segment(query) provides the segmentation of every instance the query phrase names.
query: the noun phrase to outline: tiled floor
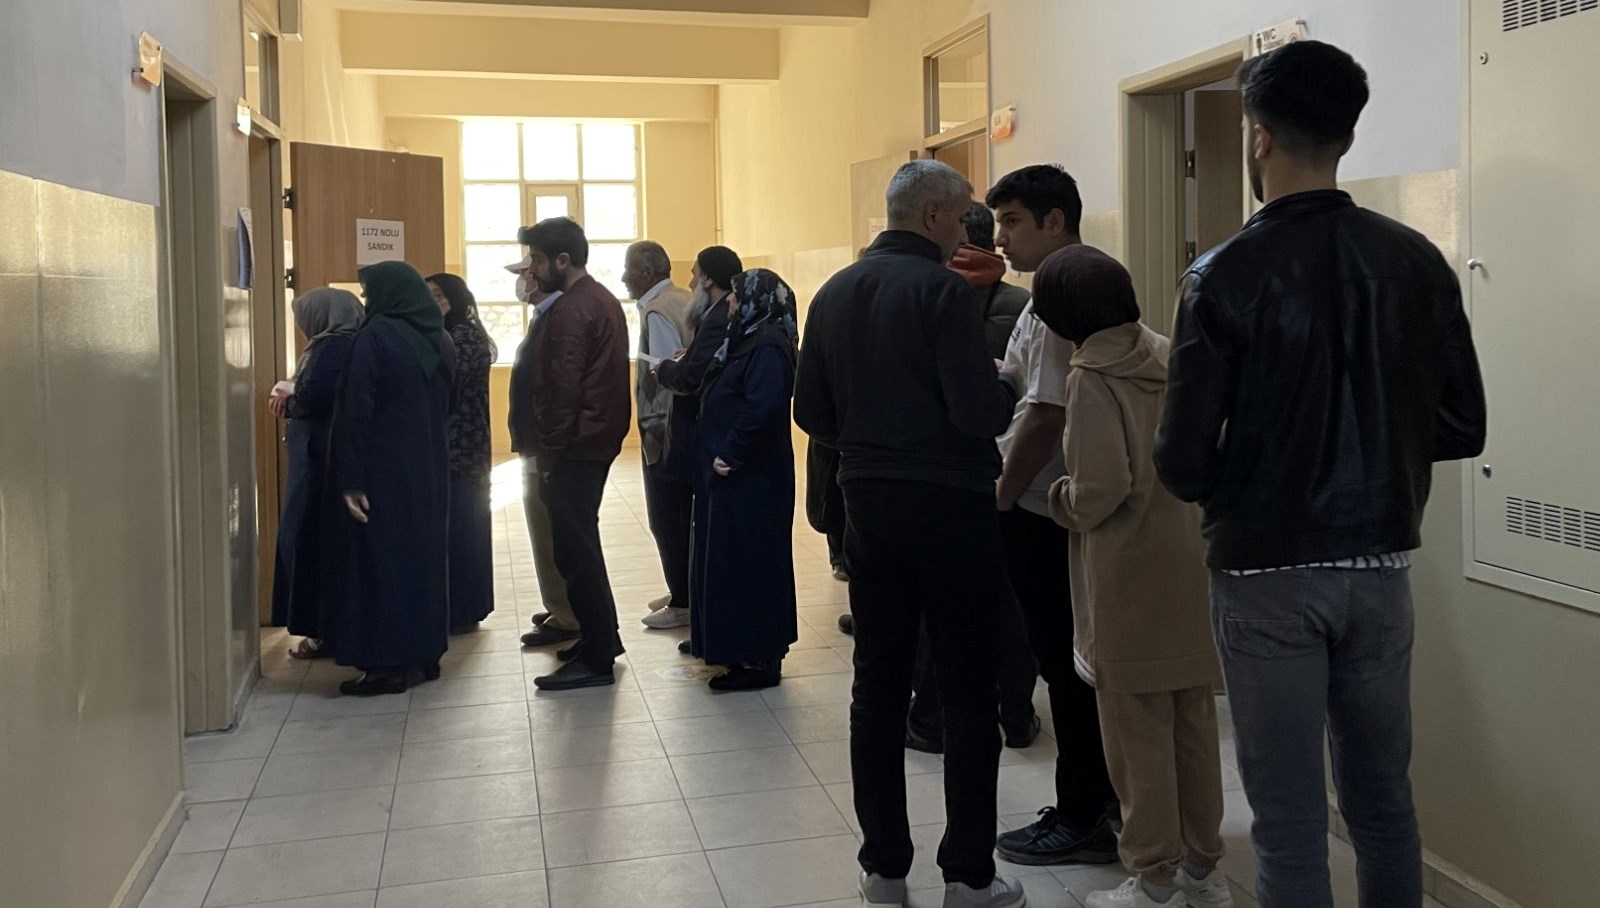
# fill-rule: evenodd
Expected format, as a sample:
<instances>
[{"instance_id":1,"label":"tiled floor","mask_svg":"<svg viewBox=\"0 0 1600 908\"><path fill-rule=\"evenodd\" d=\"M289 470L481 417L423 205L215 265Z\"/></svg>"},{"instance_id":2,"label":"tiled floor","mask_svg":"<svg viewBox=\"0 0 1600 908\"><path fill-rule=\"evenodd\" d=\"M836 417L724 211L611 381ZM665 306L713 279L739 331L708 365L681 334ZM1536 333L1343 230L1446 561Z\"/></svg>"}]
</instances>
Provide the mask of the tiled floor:
<instances>
[{"instance_id":1,"label":"tiled floor","mask_svg":"<svg viewBox=\"0 0 1600 908\"><path fill-rule=\"evenodd\" d=\"M664 589L645 517L637 460L625 459L616 469L601 517L628 653L614 689L553 695L535 692L530 679L556 665L549 651L521 653L518 637L539 604L513 465L496 472L497 610L478 634L453 639L442 680L401 696L363 700L336 697L337 683L351 673L323 661L309 665L287 659L288 639L278 631L263 634L265 673L238 731L189 740L187 747L190 817L141 908L209 908L265 904L282 908L756 908L854 908L857 841L847 754L850 640L834 627L847 591L828 574L824 542L797 519L795 541L803 631L780 688L761 693L717 695L682 674L691 663L675 651L680 634L645 631L638 623L646 602ZM942 824L942 765L937 758L907 753L908 785L919 855L911 879L917 908L939 905L940 877L932 857ZM1051 798L1053 739L1025 751L1005 751L1000 781L1002 826L1020 825ZM1077 908L1087 892L1121 882L1119 868L1065 870L1007 867L1024 878L1034 908ZM1236 881L1249 880L1248 809L1230 767L1226 834L1233 853L1224 865ZM1341 906L1355 905L1351 852L1332 842Z\"/></svg>"}]
</instances>

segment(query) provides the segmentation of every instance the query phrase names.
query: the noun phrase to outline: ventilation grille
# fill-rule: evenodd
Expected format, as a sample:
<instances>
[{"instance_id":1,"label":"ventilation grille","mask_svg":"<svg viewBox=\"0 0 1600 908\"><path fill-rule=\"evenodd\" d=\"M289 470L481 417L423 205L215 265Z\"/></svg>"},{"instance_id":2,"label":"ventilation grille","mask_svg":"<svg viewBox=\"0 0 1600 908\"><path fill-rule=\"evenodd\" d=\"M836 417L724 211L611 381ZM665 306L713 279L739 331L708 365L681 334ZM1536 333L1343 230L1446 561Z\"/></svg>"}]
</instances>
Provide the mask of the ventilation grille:
<instances>
[{"instance_id":1,"label":"ventilation grille","mask_svg":"<svg viewBox=\"0 0 1600 908\"><path fill-rule=\"evenodd\" d=\"M1503 31L1519 30L1583 12L1600 9L1600 0L1502 0L1502 21Z\"/></svg>"},{"instance_id":2,"label":"ventilation grille","mask_svg":"<svg viewBox=\"0 0 1600 908\"><path fill-rule=\"evenodd\" d=\"M1506 528L1509 533L1600 553L1600 512L1586 510L1508 496L1506 500Z\"/></svg>"}]
</instances>

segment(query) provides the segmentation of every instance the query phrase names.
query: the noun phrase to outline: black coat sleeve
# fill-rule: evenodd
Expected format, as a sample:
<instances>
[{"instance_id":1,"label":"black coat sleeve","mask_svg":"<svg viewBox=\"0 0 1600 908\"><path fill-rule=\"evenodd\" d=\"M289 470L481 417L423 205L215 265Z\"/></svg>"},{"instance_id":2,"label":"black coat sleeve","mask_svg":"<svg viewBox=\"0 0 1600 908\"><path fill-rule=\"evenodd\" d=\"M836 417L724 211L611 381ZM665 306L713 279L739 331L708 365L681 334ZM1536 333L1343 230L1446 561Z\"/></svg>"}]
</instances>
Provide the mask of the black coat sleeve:
<instances>
[{"instance_id":1,"label":"black coat sleeve","mask_svg":"<svg viewBox=\"0 0 1600 908\"><path fill-rule=\"evenodd\" d=\"M1238 363L1228 324L1217 303L1205 291L1201 275L1190 272L1181 285L1169 363L1168 388L1153 457L1162 482L1176 497L1187 502L1204 502L1214 489L1221 463L1220 444L1238 380Z\"/></svg>"},{"instance_id":2,"label":"black coat sleeve","mask_svg":"<svg viewBox=\"0 0 1600 908\"><path fill-rule=\"evenodd\" d=\"M682 360L663 360L657 371L657 381L660 386L680 395L696 396L701 393L717 353L727 336L728 324L727 306L714 303L706 312Z\"/></svg>"},{"instance_id":3,"label":"black coat sleeve","mask_svg":"<svg viewBox=\"0 0 1600 908\"><path fill-rule=\"evenodd\" d=\"M1441 354L1442 382L1441 395L1435 430L1435 461L1461 460L1478 456L1485 449L1487 412L1486 397L1470 325L1465 313L1459 288L1456 284L1447 305Z\"/></svg>"},{"instance_id":4,"label":"black coat sleeve","mask_svg":"<svg viewBox=\"0 0 1600 908\"><path fill-rule=\"evenodd\" d=\"M349 336L333 336L324 341L311 353L303 373L295 376L295 393L288 400L288 416L292 419L327 419L333 416L340 379L349 360L354 340Z\"/></svg>"}]
</instances>

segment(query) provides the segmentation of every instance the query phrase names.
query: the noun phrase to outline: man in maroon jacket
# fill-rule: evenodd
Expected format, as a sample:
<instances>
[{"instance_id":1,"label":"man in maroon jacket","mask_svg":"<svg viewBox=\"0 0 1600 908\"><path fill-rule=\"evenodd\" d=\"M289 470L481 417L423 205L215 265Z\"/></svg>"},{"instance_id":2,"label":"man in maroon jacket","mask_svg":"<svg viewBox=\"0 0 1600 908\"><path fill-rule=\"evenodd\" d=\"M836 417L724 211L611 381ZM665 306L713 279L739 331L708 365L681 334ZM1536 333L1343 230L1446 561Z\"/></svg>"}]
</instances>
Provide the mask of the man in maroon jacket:
<instances>
[{"instance_id":1,"label":"man in maroon jacket","mask_svg":"<svg viewBox=\"0 0 1600 908\"><path fill-rule=\"evenodd\" d=\"M580 641L557 655L568 663L554 673L534 679L541 690L562 690L615 684L613 660L624 651L618 635L616 607L606 569L599 529L599 511L610 467L619 454L632 417L626 320L618 299L585 271L590 247L581 226L567 217L544 220L526 232L531 271L543 291L562 294L540 320L530 386L531 403L522 435L537 461L550 514L555 558L583 633Z\"/></svg>"}]
</instances>

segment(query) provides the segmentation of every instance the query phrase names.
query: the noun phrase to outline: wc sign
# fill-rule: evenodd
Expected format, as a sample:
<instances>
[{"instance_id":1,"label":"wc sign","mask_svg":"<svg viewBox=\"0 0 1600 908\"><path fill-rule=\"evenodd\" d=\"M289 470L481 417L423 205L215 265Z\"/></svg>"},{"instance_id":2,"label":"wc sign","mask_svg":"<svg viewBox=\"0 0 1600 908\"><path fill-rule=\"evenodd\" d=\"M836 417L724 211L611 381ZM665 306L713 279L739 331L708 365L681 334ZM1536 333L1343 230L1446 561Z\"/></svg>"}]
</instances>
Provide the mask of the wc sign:
<instances>
[{"instance_id":1,"label":"wc sign","mask_svg":"<svg viewBox=\"0 0 1600 908\"><path fill-rule=\"evenodd\" d=\"M356 266L361 267L387 261L403 261L405 257L405 224L401 221L356 219Z\"/></svg>"}]
</instances>

